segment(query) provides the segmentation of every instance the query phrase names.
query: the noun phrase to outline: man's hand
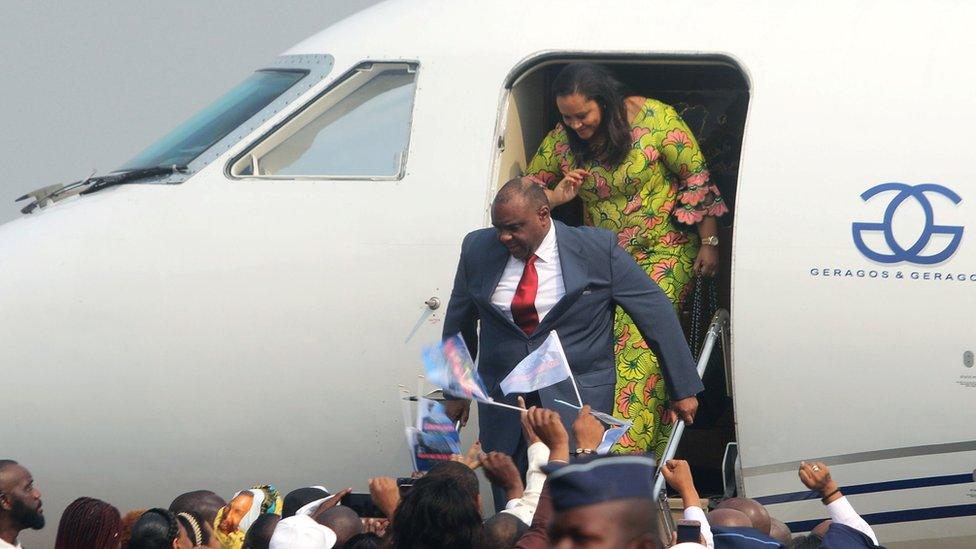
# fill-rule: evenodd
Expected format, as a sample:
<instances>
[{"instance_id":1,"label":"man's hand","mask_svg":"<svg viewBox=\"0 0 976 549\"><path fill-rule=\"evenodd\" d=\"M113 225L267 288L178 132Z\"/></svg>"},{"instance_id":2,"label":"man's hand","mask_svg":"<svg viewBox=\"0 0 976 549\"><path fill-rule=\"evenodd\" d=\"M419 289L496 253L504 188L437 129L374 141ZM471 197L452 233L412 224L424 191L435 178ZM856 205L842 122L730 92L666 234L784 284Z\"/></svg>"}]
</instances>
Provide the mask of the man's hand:
<instances>
[{"instance_id":1,"label":"man's hand","mask_svg":"<svg viewBox=\"0 0 976 549\"><path fill-rule=\"evenodd\" d=\"M400 502L400 493L395 479L390 477L377 477L369 479L369 488L372 499L375 504L384 514L388 518L392 518Z\"/></svg>"},{"instance_id":2,"label":"man's hand","mask_svg":"<svg viewBox=\"0 0 976 549\"><path fill-rule=\"evenodd\" d=\"M549 409L533 407L524 413L530 426L540 439L550 450L550 461L561 461L568 462L569 455L568 440L568 435L558 413Z\"/></svg>"},{"instance_id":3,"label":"man's hand","mask_svg":"<svg viewBox=\"0 0 976 549\"><path fill-rule=\"evenodd\" d=\"M700 499L695 487L689 464L684 460L675 460L674 459L666 462L661 471L668 485L672 487L677 492L682 499L685 507L692 506L700 506Z\"/></svg>"},{"instance_id":4,"label":"man's hand","mask_svg":"<svg viewBox=\"0 0 976 549\"><path fill-rule=\"evenodd\" d=\"M540 441L540 437L536 434L528 420L528 416L526 412L521 412L520 417L524 436L527 442L527 446L530 446L535 443ZM526 405L523 396L518 396L518 404L521 408L526 409Z\"/></svg>"},{"instance_id":5,"label":"man's hand","mask_svg":"<svg viewBox=\"0 0 976 549\"><path fill-rule=\"evenodd\" d=\"M353 492L352 488L346 488L333 495L320 504L311 515L312 520L316 520L326 511L340 504L341 499Z\"/></svg>"},{"instance_id":6,"label":"man's hand","mask_svg":"<svg viewBox=\"0 0 976 549\"><path fill-rule=\"evenodd\" d=\"M820 494L822 498L831 497L824 502L829 503L843 496L839 491L836 483L831 477L829 469L825 463L817 461L811 463L801 462L798 473L801 480L807 488Z\"/></svg>"},{"instance_id":7,"label":"man's hand","mask_svg":"<svg viewBox=\"0 0 976 549\"><path fill-rule=\"evenodd\" d=\"M666 414L666 423L670 424L674 423L676 419L680 419L684 421L686 425L692 425L694 421L694 417L698 408L698 401L696 396L692 396L678 400L671 400L670 407Z\"/></svg>"},{"instance_id":8,"label":"man's hand","mask_svg":"<svg viewBox=\"0 0 976 549\"><path fill-rule=\"evenodd\" d=\"M582 449L596 450L602 441L605 430L604 425L590 413L591 409L590 405L584 405L580 411L577 418L572 425L573 432L577 445Z\"/></svg>"},{"instance_id":9,"label":"man's hand","mask_svg":"<svg viewBox=\"0 0 976 549\"><path fill-rule=\"evenodd\" d=\"M481 466L481 461L480 461L484 454L481 447L480 441L475 441L464 456L457 454L452 456L450 460L462 463L466 465L473 470L475 470Z\"/></svg>"},{"instance_id":10,"label":"man's hand","mask_svg":"<svg viewBox=\"0 0 976 549\"><path fill-rule=\"evenodd\" d=\"M481 462L485 475L491 483L505 490L507 499L510 500L522 498L524 487L520 474L511 457L506 454L498 452L490 452L482 457Z\"/></svg>"},{"instance_id":11,"label":"man's hand","mask_svg":"<svg viewBox=\"0 0 976 549\"><path fill-rule=\"evenodd\" d=\"M446 399L441 402L445 409L447 415L452 421L456 423L460 421L460 427L464 427L468 420L470 412L470 407L471 401L463 399Z\"/></svg>"}]
</instances>

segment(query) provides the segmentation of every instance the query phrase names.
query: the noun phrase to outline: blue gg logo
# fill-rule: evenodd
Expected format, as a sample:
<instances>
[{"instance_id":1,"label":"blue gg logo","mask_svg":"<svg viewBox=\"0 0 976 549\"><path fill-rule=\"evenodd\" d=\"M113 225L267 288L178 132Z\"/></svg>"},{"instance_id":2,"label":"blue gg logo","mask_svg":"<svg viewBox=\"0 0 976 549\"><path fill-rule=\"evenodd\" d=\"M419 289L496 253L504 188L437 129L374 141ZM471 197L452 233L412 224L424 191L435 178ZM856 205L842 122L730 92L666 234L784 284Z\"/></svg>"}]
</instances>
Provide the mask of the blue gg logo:
<instances>
[{"instance_id":1,"label":"blue gg logo","mask_svg":"<svg viewBox=\"0 0 976 549\"><path fill-rule=\"evenodd\" d=\"M892 182L878 185L867 190L861 196L862 200L867 201L879 193L891 191L898 191L897 195L891 200L880 223L870 222L852 222L852 229L854 244L861 253L872 260L886 264L904 262L926 265L930 265L942 262L954 254L960 243L964 227L958 226L935 225L933 217L933 207L925 193L937 193L957 204L962 200L955 192L941 185L929 184L910 185ZM892 228L892 223L898 209L910 198L915 200L922 208L925 218L925 224L913 245L906 249L896 241ZM863 232L881 232L892 253L884 253L876 251L867 246L863 239ZM931 255L920 255L928 245L933 235L951 235L951 239L944 249Z\"/></svg>"}]
</instances>

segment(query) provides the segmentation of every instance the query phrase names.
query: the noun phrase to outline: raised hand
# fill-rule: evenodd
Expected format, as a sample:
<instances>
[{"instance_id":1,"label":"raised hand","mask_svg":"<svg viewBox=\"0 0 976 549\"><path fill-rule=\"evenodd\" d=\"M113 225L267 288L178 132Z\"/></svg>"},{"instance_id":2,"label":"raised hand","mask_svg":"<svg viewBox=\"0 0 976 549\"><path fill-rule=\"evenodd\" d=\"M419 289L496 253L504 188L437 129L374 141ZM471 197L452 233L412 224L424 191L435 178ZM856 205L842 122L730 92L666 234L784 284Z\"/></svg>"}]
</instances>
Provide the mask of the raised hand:
<instances>
[{"instance_id":1,"label":"raised hand","mask_svg":"<svg viewBox=\"0 0 976 549\"><path fill-rule=\"evenodd\" d=\"M527 410L521 413L521 422L523 430L523 433L527 442L527 446L530 446L536 442L540 442L540 437L536 434L528 420ZM526 405L523 396L518 397L518 404L521 408L526 409Z\"/></svg>"},{"instance_id":2,"label":"raised hand","mask_svg":"<svg viewBox=\"0 0 976 549\"><path fill-rule=\"evenodd\" d=\"M540 439L550 450L550 461L561 461L568 462L569 453L568 442L568 435L558 413L549 409L532 407L525 413L530 426Z\"/></svg>"},{"instance_id":3,"label":"raised hand","mask_svg":"<svg viewBox=\"0 0 976 549\"><path fill-rule=\"evenodd\" d=\"M505 490L507 499L509 500L521 498L524 491L524 485L519 472L511 457L506 454L498 452L491 452L481 457L481 463L486 476L491 483Z\"/></svg>"},{"instance_id":4,"label":"raised hand","mask_svg":"<svg viewBox=\"0 0 976 549\"><path fill-rule=\"evenodd\" d=\"M446 415L455 423L460 422L460 427L464 427L469 419L471 401L467 400L461 399L448 399L441 402L445 409Z\"/></svg>"},{"instance_id":5,"label":"raised hand","mask_svg":"<svg viewBox=\"0 0 976 549\"><path fill-rule=\"evenodd\" d=\"M591 409L590 405L584 405L580 411L572 426L573 433L578 446L582 449L596 450L602 441L605 430L604 425L590 413Z\"/></svg>"},{"instance_id":6,"label":"raised hand","mask_svg":"<svg viewBox=\"0 0 976 549\"><path fill-rule=\"evenodd\" d=\"M481 458L483 454L481 447L480 441L475 441L468 450L465 455L454 455L451 457L452 461L463 463L473 470L475 470L481 466Z\"/></svg>"},{"instance_id":7,"label":"raised hand","mask_svg":"<svg viewBox=\"0 0 976 549\"><path fill-rule=\"evenodd\" d=\"M679 495L685 508L693 506L701 507L701 499L695 487L690 467L687 461L674 459L666 462L661 469L661 473L665 480Z\"/></svg>"},{"instance_id":8,"label":"raised hand","mask_svg":"<svg viewBox=\"0 0 976 549\"><path fill-rule=\"evenodd\" d=\"M369 479L369 488L372 499L375 504L384 514L388 518L393 517L400 502L400 497L399 488L394 478L388 477L378 477Z\"/></svg>"},{"instance_id":9,"label":"raised hand","mask_svg":"<svg viewBox=\"0 0 976 549\"><path fill-rule=\"evenodd\" d=\"M836 482L832 479L829 468L825 463L818 461L810 463L806 462L801 462L798 472L801 481L807 488L820 494L822 498L830 498L823 503L829 503L835 499L841 497L841 495Z\"/></svg>"}]
</instances>

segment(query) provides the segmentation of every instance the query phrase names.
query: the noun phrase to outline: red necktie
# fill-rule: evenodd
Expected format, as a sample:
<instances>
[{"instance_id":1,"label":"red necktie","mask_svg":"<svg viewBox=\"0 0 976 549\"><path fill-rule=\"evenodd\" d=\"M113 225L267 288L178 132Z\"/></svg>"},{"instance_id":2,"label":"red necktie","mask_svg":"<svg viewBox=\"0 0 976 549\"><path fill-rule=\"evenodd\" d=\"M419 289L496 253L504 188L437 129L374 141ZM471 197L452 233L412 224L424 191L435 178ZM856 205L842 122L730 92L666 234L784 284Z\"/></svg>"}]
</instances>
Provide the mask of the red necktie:
<instances>
[{"instance_id":1,"label":"red necktie","mask_svg":"<svg viewBox=\"0 0 976 549\"><path fill-rule=\"evenodd\" d=\"M538 275L534 264L537 256L533 254L527 260L511 305L511 309L514 322L528 335L532 334L539 324L539 318L535 305L535 301L538 289Z\"/></svg>"}]
</instances>

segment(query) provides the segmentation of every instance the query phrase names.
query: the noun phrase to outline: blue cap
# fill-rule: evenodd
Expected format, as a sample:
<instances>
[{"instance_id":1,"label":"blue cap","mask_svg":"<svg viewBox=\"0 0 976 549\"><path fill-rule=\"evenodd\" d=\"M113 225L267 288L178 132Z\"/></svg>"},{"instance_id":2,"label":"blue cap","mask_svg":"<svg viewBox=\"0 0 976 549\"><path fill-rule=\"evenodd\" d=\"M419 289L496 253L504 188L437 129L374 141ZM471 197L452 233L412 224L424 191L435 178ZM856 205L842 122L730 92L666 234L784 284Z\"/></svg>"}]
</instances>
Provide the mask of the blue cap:
<instances>
[{"instance_id":1,"label":"blue cap","mask_svg":"<svg viewBox=\"0 0 976 549\"><path fill-rule=\"evenodd\" d=\"M656 462L651 456L635 455L599 457L588 462L559 466L547 466L543 468L548 475L549 488L555 510L560 511L567 509L615 500L639 498L653 499L653 488L656 472Z\"/></svg>"}]
</instances>

